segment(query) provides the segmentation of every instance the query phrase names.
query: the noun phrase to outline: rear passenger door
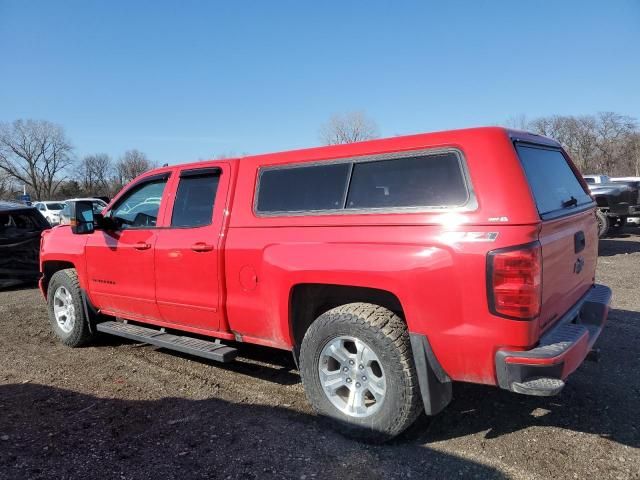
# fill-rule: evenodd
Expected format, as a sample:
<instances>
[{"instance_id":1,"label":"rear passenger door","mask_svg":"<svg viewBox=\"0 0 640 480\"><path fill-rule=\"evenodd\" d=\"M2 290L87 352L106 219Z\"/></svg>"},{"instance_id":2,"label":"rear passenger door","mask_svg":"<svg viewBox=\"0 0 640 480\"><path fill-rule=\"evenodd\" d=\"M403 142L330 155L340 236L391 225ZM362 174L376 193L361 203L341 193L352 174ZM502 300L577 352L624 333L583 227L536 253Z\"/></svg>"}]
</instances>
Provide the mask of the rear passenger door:
<instances>
[{"instance_id":1,"label":"rear passenger door","mask_svg":"<svg viewBox=\"0 0 640 480\"><path fill-rule=\"evenodd\" d=\"M224 221L229 180L229 164L223 163L212 167L192 169L183 169L180 173L166 227L158 231L156 247L156 297L161 316L165 321L190 327L197 331L217 330L220 324L221 272L221 260L222 230Z\"/></svg>"}]
</instances>

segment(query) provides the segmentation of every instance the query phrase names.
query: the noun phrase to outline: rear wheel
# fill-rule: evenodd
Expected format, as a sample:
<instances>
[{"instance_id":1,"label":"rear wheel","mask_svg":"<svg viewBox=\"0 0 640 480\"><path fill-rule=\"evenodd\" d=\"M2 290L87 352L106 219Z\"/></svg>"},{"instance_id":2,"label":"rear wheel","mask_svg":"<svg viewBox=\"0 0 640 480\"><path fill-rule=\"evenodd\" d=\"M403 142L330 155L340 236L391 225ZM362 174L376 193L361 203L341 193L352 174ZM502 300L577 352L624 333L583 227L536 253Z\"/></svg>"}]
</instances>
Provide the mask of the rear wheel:
<instances>
[{"instance_id":1,"label":"rear wheel","mask_svg":"<svg viewBox=\"0 0 640 480\"><path fill-rule=\"evenodd\" d=\"M605 236L608 233L610 224L609 217L605 213L600 210L596 210L596 216L598 228L598 236L601 238Z\"/></svg>"},{"instance_id":2,"label":"rear wheel","mask_svg":"<svg viewBox=\"0 0 640 480\"><path fill-rule=\"evenodd\" d=\"M47 292L47 298L49 319L53 332L63 344L72 347L82 346L90 341L94 336L90 331L85 313L82 295L75 269L65 269L55 273L50 280Z\"/></svg>"},{"instance_id":3,"label":"rear wheel","mask_svg":"<svg viewBox=\"0 0 640 480\"><path fill-rule=\"evenodd\" d=\"M325 417L342 432L350 436L370 441L385 441L399 434L409 426L422 411L419 387L411 353L409 337L405 323L397 315L383 307L362 303L352 303L335 308L318 317L306 333L301 347L300 368L303 383L308 399L318 413Z\"/></svg>"}]
</instances>

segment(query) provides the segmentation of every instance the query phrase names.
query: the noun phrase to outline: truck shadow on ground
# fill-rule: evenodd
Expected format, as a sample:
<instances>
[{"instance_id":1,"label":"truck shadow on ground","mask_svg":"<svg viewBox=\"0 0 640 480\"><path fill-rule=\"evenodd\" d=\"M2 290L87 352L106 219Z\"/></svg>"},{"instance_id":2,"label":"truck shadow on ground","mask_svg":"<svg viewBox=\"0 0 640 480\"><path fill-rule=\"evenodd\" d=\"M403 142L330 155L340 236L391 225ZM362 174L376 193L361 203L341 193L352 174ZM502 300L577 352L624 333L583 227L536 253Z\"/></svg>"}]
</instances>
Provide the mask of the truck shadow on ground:
<instances>
[{"instance_id":1,"label":"truck shadow on ground","mask_svg":"<svg viewBox=\"0 0 640 480\"><path fill-rule=\"evenodd\" d=\"M632 447L640 447L640 423L637 416L637 406L634 399L640 398L640 367L638 363L636 341L640 326L640 312L613 309L610 314L610 320L596 346L604 352L599 363L584 363L571 377L563 392L557 397L534 397L515 394L492 387L459 383L454 385L454 401L441 414L433 418L421 417L413 427L394 441L394 445L423 444L484 432L487 439L495 438L531 427L555 427L578 432L598 435ZM238 363L222 364L194 358L174 352L162 351L174 356L210 364L216 367L283 385L297 384L300 379L290 354L286 351L274 356L272 350L250 345L239 345L240 354Z\"/></svg>"},{"instance_id":2,"label":"truck shadow on ground","mask_svg":"<svg viewBox=\"0 0 640 480\"><path fill-rule=\"evenodd\" d=\"M225 344L238 348L239 354L237 360L229 363L222 363L143 343L111 335L101 334L88 346L101 348L105 347L114 348L124 347L129 348L140 348L157 350L160 355L164 355L208 365L214 368L220 368L243 375L283 385L292 385L300 383L300 377L291 352L274 349L251 344L245 344L225 341Z\"/></svg>"},{"instance_id":3,"label":"truck shadow on ground","mask_svg":"<svg viewBox=\"0 0 640 480\"><path fill-rule=\"evenodd\" d=\"M146 401L101 398L43 385L12 384L0 386L0 478L164 478L297 478L329 478L370 479L398 477L431 478L455 477L474 478L506 478L501 473L490 467L421 446L404 445L401 452L394 446L370 446L346 439L327 429L317 417L279 407L232 403L220 399L192 400L173 398Z\"/></svg>"},{"instance_id":4,"label":"truck shadow on ground","mask_svg":"<svg viewBox=\"0 0 640 480\"><path fill-rule=\"evenodd\" d=\"M596 346L602 350L602 359L598 363L589 362L582 365L570 378L562 393L554 397L538 397L519 395L491 387L460 383L454 384L454 401L441 414L431 419L423 417L407 432L402 440L423 443L444 440L484 432L487 439L495 438L531 427L556 427L577 432L598 435L635 448L640 447L640 418L637 414L637 403L640 396L640 363L638 359L637 339L640 332L640 313L622 310L611 310L609 322Z\"/></svg>"},{"instance_id":5,"label":"truck shadow on ground","mask_svg":"<svg viewBox=\"0 0 640 480\"><path fill-rule=\"evenodd\" d=\"M423 416L404 434L393 441L394 445L423 444L484 432L487 439L495 438L531 427L555 427L588 434L595 434L632 447L640 447L640 422L637 416L637 406L634 399L640 398L640 365L637 359L637 337L640 332L640 312L613 309L610 313L610 320L596 346L604 352L599 363L586 362L573 374L563 392L556 397L534 397L515 394L492 387L460 383L454 384L454 401L438 416L431 418ZM275 355L272 349L246 344L236 344L240 353L238 361L226 365L162 349L162 354L198 362L282 385L291 385L301 382L290 352L279 352ZM110 340L108 342L129 342L121 339Z\"/></svg>"}]
</instances>

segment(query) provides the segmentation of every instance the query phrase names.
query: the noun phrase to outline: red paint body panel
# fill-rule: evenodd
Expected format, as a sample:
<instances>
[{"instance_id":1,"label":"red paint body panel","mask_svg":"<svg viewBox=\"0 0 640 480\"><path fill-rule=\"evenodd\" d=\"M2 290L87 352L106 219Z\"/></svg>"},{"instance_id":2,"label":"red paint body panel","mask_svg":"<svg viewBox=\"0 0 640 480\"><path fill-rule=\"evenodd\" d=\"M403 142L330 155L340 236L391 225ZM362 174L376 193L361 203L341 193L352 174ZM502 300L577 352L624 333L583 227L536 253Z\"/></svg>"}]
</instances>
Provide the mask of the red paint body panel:
<instances>
[{"instance_id":1,"label":"red paint body panel","mask_svg":"<svg viewBox=\"0 0 640 480\"><path fill-rule=\"evenodd\" d=\"M99 231L87 236L72 235L67 227L58 228L44 237L41 262L67 259L87 271L79 277L93 304L107 312L159 325L287 349L292 349L291 292L296 285L309 283L367 287L388 291L399 299L410 331L426 335L441 366L452 379L496 385L494 358L498 349L522 350L534 347L543 329L550 327L592 285L598 246L594 210L542 223L508 130L497 128L480 128L377 140L360 143L245 157L221 162L203 162L153 171L171 172L155 230L139 231L129 239L105 242L106 233ZM380 212L287 216L257 216L252 209L260 167L364 156L395 152L443 148L456 149L463 156L476 206L467 211ZM490 314L487 299L487 253L491 250L538 241L542 244L543 267L542 314L533 321L510 320ZM223 168L211 226L195 229L170 229L170 218L180 170L215 166ZM588 242L582 255L586 264L579 276L573 273L574 256L573 234L582 229ZM154 244L148 252L132 251L127 245L142 238ZM557 146L552 140L519 132L528 141ZM200 241L214 246L209 252L192 252L191 245ZM108 244L103 256L97 253L100 242ZM99 282L95 279L116 280L116 286ZM489 242L483 234L498 233ZM486 240L473 242L473 234Z\"/></svg>"}]
</instances>

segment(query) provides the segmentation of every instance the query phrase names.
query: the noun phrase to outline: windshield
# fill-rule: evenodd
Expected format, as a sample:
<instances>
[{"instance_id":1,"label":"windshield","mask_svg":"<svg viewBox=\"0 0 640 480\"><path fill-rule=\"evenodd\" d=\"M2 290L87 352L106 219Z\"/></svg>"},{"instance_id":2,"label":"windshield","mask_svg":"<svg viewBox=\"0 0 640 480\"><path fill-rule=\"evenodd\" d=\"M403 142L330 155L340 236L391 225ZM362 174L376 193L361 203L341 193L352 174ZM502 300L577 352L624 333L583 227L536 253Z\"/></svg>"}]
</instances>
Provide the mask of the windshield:
<instances>
[{"instance_id":1,"label":"windshield","mask_svg":"<svg viewBox=\"0 0 640 480\"><path fill-rule=\"evenodd\" d=\"M516 144L517 151L523 166L539 212L541 216L560 210L574 207L592 202L590 195L585 191L568 162L560 150L521 144Z\"/></svg>"}]
</instances>

